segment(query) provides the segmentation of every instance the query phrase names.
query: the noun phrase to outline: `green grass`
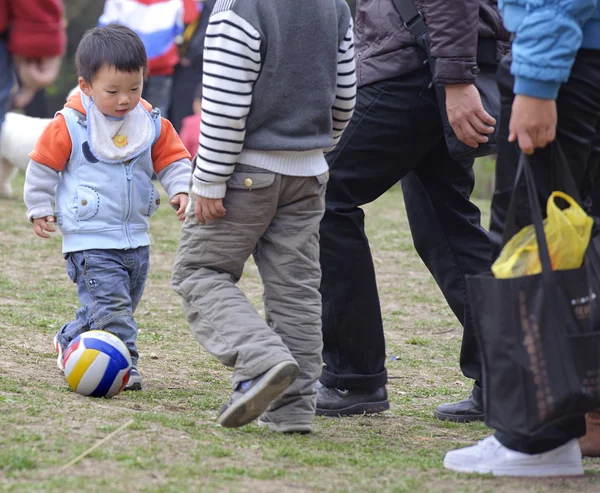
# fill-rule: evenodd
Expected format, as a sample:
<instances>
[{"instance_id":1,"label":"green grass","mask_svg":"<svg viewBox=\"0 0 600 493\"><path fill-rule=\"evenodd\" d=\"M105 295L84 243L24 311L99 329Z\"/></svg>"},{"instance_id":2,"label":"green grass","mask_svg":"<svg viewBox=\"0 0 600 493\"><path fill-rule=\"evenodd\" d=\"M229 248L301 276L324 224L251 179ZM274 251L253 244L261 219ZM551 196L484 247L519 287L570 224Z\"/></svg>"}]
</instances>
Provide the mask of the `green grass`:
<instances>
[{"instance_id":1,"label":"green grass","mask_svg":"<svg viewBox=\"0 0 600 493\"><path fill-rule=\"evenodd\" d=\"M470 384L462 377L458 365L461 330L434 282L414 251L399 189L394 189L367 208L367 225L378 276L386 336L391 410L378 416L335 419L316 418L315 433L309 436L284 436L264 430L253 424L235 431L217 427L215 417L230 392L230 372L202 350L192 336L184 320L178 297L170 290L169 279L180 228L170 207L162 207L152 220L152 267L144 298L138 310L140 365L146 384L144 392L122 394L111 400L88 399L71 392L56 367L51 342L55 331L72 316L78 304L74 286L67 278L60 250L60 237L45 241L35 238L26 219L21 197L0 201L0 252L3 264L0 273L0 422L0 491L13 492L225 492L461 492L600 492L600 462L585 460L587 476L580 480L511 480L453 474L441 468L445 451L475 442L491 433L482 423L466 425L437 422L431 415L438 404L466 397ZM262 288L256 267L250 262L240 284L260 311ZM59 469L130 419L133 424L64 472ZM22 190L23 176L18 176L15 190ZM487 202L480 203L487 223Z\"/></svg>"}]
</instances>

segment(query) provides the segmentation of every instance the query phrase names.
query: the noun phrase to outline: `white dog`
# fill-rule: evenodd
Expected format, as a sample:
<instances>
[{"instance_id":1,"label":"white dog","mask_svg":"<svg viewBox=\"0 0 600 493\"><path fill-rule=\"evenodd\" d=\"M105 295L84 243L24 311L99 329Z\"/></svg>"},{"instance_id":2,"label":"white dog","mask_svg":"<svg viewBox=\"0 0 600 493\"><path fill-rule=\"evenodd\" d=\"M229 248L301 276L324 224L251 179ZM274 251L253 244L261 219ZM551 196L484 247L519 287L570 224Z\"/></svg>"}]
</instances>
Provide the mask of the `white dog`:
<instances>
[{"instance_id":1,"label":"white dog","mask_svg":"<svg viewBox=\"0 0 600 493\"><path fill-rule=\"evenodd\" d=\"M26 170L30 159L28 155L33 149L39 137L46 126L52 120L26 116L18 113L8 112L0 130L0 197L10 197L12 194L11 182L18 170Z\"/></svg>"},{"instance_id":2,"label":"white dog","mask_svg":"<svg viewBox=\"0 0 600 493\"><path fill-rule=\"evenodd\" d=\"M12 191L11 182L18 170L26 170L30 160L28 156L33 149L42 132L46 126L52 119L46 119L30 117L18 113L8 112L0 129L0 198L6 198L12 196ZM67 99L79 91L79 87L75 86L68 94Z\"/></svg>"}]
</instances>

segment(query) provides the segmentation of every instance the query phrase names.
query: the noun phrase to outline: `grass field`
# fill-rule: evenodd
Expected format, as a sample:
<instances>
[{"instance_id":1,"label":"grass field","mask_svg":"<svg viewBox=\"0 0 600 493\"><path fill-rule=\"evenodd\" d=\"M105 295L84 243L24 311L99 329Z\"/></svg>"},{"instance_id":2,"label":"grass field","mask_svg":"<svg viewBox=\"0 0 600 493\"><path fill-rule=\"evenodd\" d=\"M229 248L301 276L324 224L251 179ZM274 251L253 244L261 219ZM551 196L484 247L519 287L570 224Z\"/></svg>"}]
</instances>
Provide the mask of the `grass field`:
<instances>
[{"instance_id":1,"label":"grass field","mask_svg":"<svg viewBox=\"0 0 600 493\"><path fill-rule=\"evenodd\" d=\"M579 479L504 480L485 476L459 476L442 469L444 451L472 443L491 433L483 424L460 425L437 422L431 415L437 404L462 398L469 392L469 383L461 375L458 365L461 330L432 279L413 250L399 190L393 190L368 207L368 227L378 274L386 332L391 410L379 416L342 419L316 418L315 433L308 436L284 436L250 425L234 431L217 427L215 416L230 392L229 371L206 354L192 337L184 319L177 295L169 289L170 271L178 239L179 226L171 207L162 207L152 220L152 265L145 295L138 311L140 359L139 368L145 379L145 391L124 393L111 400L88 399L70 391L55 364L51 337L78 307L74 286L66 277L58 236L47 242L34 236L27 222L21 196L0 203L0 491L15 492L287 492L544 492L600 492L600 461L585 460L586 477ZM249 263L241 284L258 308L263 293L256 267ZM59 469L131 419L133 424L67 470ZM21 190L23 178L20 174L14 189Z\"/></svg>"}]
</instances>

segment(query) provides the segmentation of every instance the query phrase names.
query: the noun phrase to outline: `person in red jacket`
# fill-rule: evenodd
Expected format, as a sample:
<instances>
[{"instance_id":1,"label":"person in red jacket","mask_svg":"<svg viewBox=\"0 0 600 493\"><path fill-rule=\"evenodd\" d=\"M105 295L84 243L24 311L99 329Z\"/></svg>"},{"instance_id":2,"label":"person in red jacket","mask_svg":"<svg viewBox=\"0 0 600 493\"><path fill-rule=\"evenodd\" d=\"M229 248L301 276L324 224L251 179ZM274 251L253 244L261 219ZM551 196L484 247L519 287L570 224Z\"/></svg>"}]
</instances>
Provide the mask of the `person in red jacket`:
<instances>
[{"instance_id":1,"label":"person in red jacket","mask_svg":"<svg viewBox=\"0 0 600 493\"><path fill-rule=\"evenodd\" d=\"M172 99L172 85L175 68L179 61L178 42L184 32L184 26L194 22L199 17L199 9L197 0L106 0L104 4L104 10L98 22L98 26L105 26L112 23L120 24L130 28L142 39L148 56L148 77L145 82L142 97L155 107L160 109L162 116L168 117Z\"/></svg>"},{"instance_id":2,"label":"person in red jacket","mask_svg":"<svg viewBox=\"0 0 600 493\"><path fill-rule=\"evenodd\" d=\"M23 107L28 103L38 90L51 84L58 75L61 58L66 48L66 34L63 19L64 8L62 0L0 0L0 125L9 109L11 91L15 81L13 69L18 75L20 82L20 88L14 99L14 106Z\"/></svg>"}]
</instances>

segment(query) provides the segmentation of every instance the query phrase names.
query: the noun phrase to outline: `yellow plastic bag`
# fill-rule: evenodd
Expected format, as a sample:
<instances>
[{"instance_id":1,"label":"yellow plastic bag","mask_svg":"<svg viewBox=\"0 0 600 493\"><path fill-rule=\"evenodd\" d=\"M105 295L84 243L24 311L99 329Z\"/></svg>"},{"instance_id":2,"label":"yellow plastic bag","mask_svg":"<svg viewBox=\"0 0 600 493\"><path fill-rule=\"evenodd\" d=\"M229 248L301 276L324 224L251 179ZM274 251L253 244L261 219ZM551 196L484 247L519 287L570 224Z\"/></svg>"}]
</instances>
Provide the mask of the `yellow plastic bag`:
<instances>
[{"instance_id":1,"label":"yellow plastic bag","mask_svg":"<svg viewBox=\"0 0 600 493\"><path fill-rule=\"evenodd\" d=\"M593 221L576 202L573 198L563 192L555 191L551 195L547 203L547 218L544 222L544 229L551 262L553 270L562 270L578 268L582 265L585 252L590 240ZM530 225L518 232L504 247L499 257L492 266L492 272L496 278L510 278L541 273L541 265L535 233L534 226ZM561 198L569 204L568 208L561 210L555 203L555 198Z\"/></svg>"}]
</instances>

